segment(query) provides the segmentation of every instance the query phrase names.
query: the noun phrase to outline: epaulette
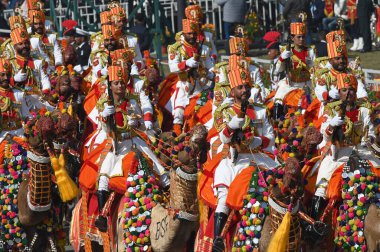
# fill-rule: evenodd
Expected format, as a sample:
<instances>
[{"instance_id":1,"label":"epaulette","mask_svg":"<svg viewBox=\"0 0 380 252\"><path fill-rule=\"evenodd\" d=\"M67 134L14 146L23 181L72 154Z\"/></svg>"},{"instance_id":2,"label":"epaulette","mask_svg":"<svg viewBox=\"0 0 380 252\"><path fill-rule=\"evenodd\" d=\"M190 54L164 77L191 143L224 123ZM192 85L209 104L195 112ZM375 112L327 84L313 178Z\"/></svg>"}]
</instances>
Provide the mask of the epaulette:
<instances>
[{"instance_id":1,"label":"epaulette","mask_svg":"<svg viewBox=\"0 0 380 252\"><path fill-rule=\"evenodd\" d=\"M259 107L265 109L268 107L264 104L259 103L255 102L251 104L254 106Z\"/></svg>"},{"instance_id":2,"label":"epaulette","mask_svg":"<svg viewBox=\"0 0 380 252\"><path fill-rule=\"evenodd\" d=\"M214 115L215 120L214 121L214 125L217 131L219 132L225 127L225 123L223 119L224 116L223 115L224 110L230 108L230 104L224 104L220 106L215 110Z\"/></svg>"},{"instance_id":3,"label":"epaulette","mask_svg":"<svg viewBox=\"0 0 380 252\"><path fill-rule=\"evenodd\" d=\"M168 46L168 53L173 53L174 55L177 51L182 45L182 43L178 41L177 42L173 44Z\"/></svg>"},{"instance_id":4,"label":"epaulette","mask_svg":"<svg viewBox=\"0 0 380 252\"><path fill-rule=\"evenodd\" d=\"M323 69L318 69L315 73L316 76L322 76L324 74L329 73L330 69L326 68L321 68Z\"/></svg>"},{"instance_id":5,"label":"epaulette","mask_svg":"<svg viewBox=\"0 0 380 252\"><path fill-rule=\"evenodd\" d=\"M220 68L220 67L228 65L230 63L227 61L223 61L218 63L213 67L216 68Z\"/></svg>"},{"instance_id":6,"label":"epaulette","mask_svg":"<svg viewBox=\"0 0 380 252\"><path fill-rule=\"evenodd\" d=\"M361 102L360 100L358 106L361 107L369 109L371 112L372 114L373 108L373 107L371 103L369 101L365 100L361 100Z\"/></svg>"},{"instance_id":7,"label":"epaulette","mask_svg":"<svg viewBox=\"0 0 380 252\"><path fill-rule=\"evenodd\" d=\"M181 39L182 34L183 36L183 31L179 31L181 32L177 32L175 36L175 41L179 42Z\"/></svg>"},{"instance_id":8,"label":"epaulette","mask_svg":"<svg viewBox=\"0 0 380 252\"><path fill-rule=\"evenodd\" d=\"M107 94L103 93L99 98L96 104L96 109L97 107L98 111L103 111L104 109L104 104L108 102L109 100L107 96Z\"/></svg>"},{"instance_id":9,"label":"epaulette","mask_svg":"<svg viewBox=\"0 0 380 252\"><path fill-rule=\"evenodd\" d=\"M338 100L338 101L331 102L326 105L324 110L325 110L326 113L330 116L334 116L333 110L334 111L339 111L340 109L341 103L342 105L342 100Z\"/></svg>"},{"instance_id":10,"label":"epaulette","mask_svg":"<svg viewBox=\"0 0 380 252\"><path fill-rule=\"evenodd\" d=\"M319 57L314 60L314 65L319 65L321 63L326 63L324 62L328 61L328 57L326 56L324 57Z\"/></svg>"},{"instance_id":11,"label":"epaulette","mask_svg":"<svg viewBox=\"0 0 380 252\"><path fill-rule=\"evenodd\" d=\"M90 39L92 40L96 38L97 36L102 35L102 31L98 31L98 32L91 34Z\"/></svg>"}]
</instances>

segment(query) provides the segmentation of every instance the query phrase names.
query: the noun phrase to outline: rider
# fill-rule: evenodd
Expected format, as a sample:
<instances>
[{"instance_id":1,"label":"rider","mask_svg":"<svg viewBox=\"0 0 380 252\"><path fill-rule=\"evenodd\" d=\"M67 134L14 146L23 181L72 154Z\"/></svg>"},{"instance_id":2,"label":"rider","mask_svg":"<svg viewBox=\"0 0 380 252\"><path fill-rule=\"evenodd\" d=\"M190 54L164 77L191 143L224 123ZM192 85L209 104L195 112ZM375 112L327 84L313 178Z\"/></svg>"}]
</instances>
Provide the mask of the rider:
<instances>
[{"instance_id":1,"label":"rider","mask_svg":"<svg viewBox=\"0 0 380 252\"><path fill-rule=\"evenodd\" d=\"M270 143L274 138L273 129L266 117L266 110L252 105L247 105L250 95L250 79L249 72L244 68L237 67L231 70L228 75L231 88L230 96L233 97L233 104L227 103L221 106L215 111L214 118L214 124L219 134L221 142L229 146L228 153L220 162L216 169L214 179L214 188L216 189L217 203L214 220L214 247L220 248L224 248L223 239L220 235L227 218L229 212L229 208L226 204L226 200L228 193L228 188L235 178L241 171L249 166L252 158L256 159L256 164L265 166L272 169L276 164L272 159L254 150L267 148ZM257 130L256 121L262 120L263 125L260 134Z\"/></svg>"},{"instance_id":2,"label":"rider","mask_svg":"<svg viewBox=\"0 0 380 252\"><path fill-rule=\"evenodd\" d=\"M197 40L199 30L197 22L187 19L183 19L183 39L182 39L174 44L168 46L170 72L178 74L178 79L175 91L171 97L172 114L174 118L173 122L174 126L174 132L178 134L182 133L182 128L184 124L184 113L185 109L189 104L190 99L204 90L208 88L211 82L209 80L213 78L213 73L209 71L213 66L213 62L211 59L211 55L210 48L204 44L200 44Z\"/></svg>"},{"instance_id":3,"label":"rider","mask_svg":"<svg viewBox=\"0 0 380 252\"><path fill-rule=\"evenodd\" d=\"M316 191L312 203L313 208L312 217L316 220L319 216L321 211L327 203L326 199L330 197L326 190L332 175L336 169L348 161L348 159L353 151L357 151L359 155L369 160L375 168L380 168L380 160L376 158L365 148L368 135L370 137L375 137L373 124L370 119L372 106L369 102L357 102L357 91L358 83L356 78L353 74L345 73L338 73L336 76L336 84L339 94L339 101L327 104L325 107L324 121L321 126L321 132L325 142L336 146L336 148L330 148L320 165L316 182Z\"/></svg>"}]
</instances>

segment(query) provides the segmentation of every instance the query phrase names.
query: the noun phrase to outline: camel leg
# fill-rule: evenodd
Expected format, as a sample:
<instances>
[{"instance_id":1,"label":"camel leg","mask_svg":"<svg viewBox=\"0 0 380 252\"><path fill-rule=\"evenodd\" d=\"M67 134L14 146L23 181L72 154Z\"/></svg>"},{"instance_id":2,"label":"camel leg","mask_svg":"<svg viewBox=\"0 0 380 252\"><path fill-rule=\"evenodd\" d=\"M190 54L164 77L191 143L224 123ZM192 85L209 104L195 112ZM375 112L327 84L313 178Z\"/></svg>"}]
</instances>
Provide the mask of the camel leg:
<instances>
[{"instance_id":1,"label":"camel leg","mask_svg":"<svg viewBox=\"0 0 380 252\"><path fill-rule=\"evenodd\" d=\"M371 204L366 215L364 223L364 233L366 240L368 251L380 251L380 225L372 225L375 223L379 223L380 217L380 208L376 207L376 205L372 204Z\"/></svg>"},{"instance_id":2,"label":"camel leg","mask_svg":"<svg viewBox=\"0 0 380 252\"><path fill-rule=\"evenodd\" d=\"M269 217L266 217L264 223L261 233L261 237L259 242L260 250L261 251L267 251L267 249L269 245L271 239L272 233L272 229Z\"/></svg>"},{"instance_id":3,"label":"camel leg","mask_svg":"<svg viewBox=\"0 0 380 252\"><path fill-rule=\"evenodd\" d=\"M36 225L40 223L47 217L48 217L48 211L42 212L35 212L30 209L27 202L28 182L28 180L24 180L20 185L17 199L19 212L18 211L18 216L21 224L25 226L32 226Z\"/></svg>"}]
</instances>

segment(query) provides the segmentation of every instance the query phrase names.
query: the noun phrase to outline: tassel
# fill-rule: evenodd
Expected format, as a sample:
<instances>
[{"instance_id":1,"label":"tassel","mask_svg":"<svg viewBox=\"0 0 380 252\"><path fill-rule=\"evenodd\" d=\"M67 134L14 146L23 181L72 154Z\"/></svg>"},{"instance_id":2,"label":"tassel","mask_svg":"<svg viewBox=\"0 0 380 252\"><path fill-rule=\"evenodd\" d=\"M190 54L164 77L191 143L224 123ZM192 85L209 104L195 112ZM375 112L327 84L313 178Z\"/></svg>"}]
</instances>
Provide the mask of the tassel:
<instances>
[{"instance_id":1,"label":"tassel","mask_svg":"<svg viewBox=\"0 0 380 252\"><path fill-rule=\"evenodd\" d=\"M71 117L73 114L73 108L71 102L69 106L68 107L67 112Z\"/></svg>"},{"instance_id":2,"label":"tassel","mask_svg":"<svg viewBox=\"0 0 380 252\"><path fill-rule=\"evenodd\" d=\"M286 251L288 245L291 221L292 217L289 211L285 214L285 215L281 223L271 240L267 251L276 252L282 252Z\"/></svg>"},{"instance_id":3,"label":"tassel","mask_svg":"<svg viewBox=\"0 0 380 252\"><path fill-rule=\"evenodd\" d=\"M63 202L67 202L73 199L78 195L79 191L77 186L67 173L66 169L65 168L65 162L63 153L61 151L61 153L58 160L55 156L51 157L51 162L54 173L60 194L61 199Z\"/></svg>"}]
</instances>

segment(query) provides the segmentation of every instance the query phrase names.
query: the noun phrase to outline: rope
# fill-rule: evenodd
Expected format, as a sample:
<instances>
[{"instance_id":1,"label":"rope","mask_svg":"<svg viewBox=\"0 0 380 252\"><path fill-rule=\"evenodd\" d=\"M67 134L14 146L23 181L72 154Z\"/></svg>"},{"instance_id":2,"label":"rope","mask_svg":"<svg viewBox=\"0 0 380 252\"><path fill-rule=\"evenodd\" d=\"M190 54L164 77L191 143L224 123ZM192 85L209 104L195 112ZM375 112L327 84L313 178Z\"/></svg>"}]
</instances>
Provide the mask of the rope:
<instances>
[{"instance_id":1,"label":"rope","mask_svg":"<svg viewBox=\"0 0 380 252\"><path fill-rule=\"evenodd\" d=\"M83 222L84 236L84 246L85 252L92 252L91 242L89 238L88 236L87 238L88 224L88 219L87 210L88 212L87 205L87 192L84 192L83 190L82 197L82 203L81 207L82 213Z\"/></svg>"},{"instance_id":2,"label":"rope","mask_svg":"<svg viewBox=\"0 0 380 252\"><path fill-rule=\"evenodd\" d=\"M103 251L106 252L110 252L110 245L109 236L107 232L100 232L103 242Z\"/></svg>"},{"instance_id":3,"label":"rope","mask_svg":"<svg viewBox=\"0 0 380 252\"><path fill-rule=\"evenodd\" d=\"M221 237L225 237L225 236L231 225L232 221L233 218L235 214L235 210L232 210L229 215L225 225L224 225L223 229L221 233Z\"/></svg>"}]
</instances>

